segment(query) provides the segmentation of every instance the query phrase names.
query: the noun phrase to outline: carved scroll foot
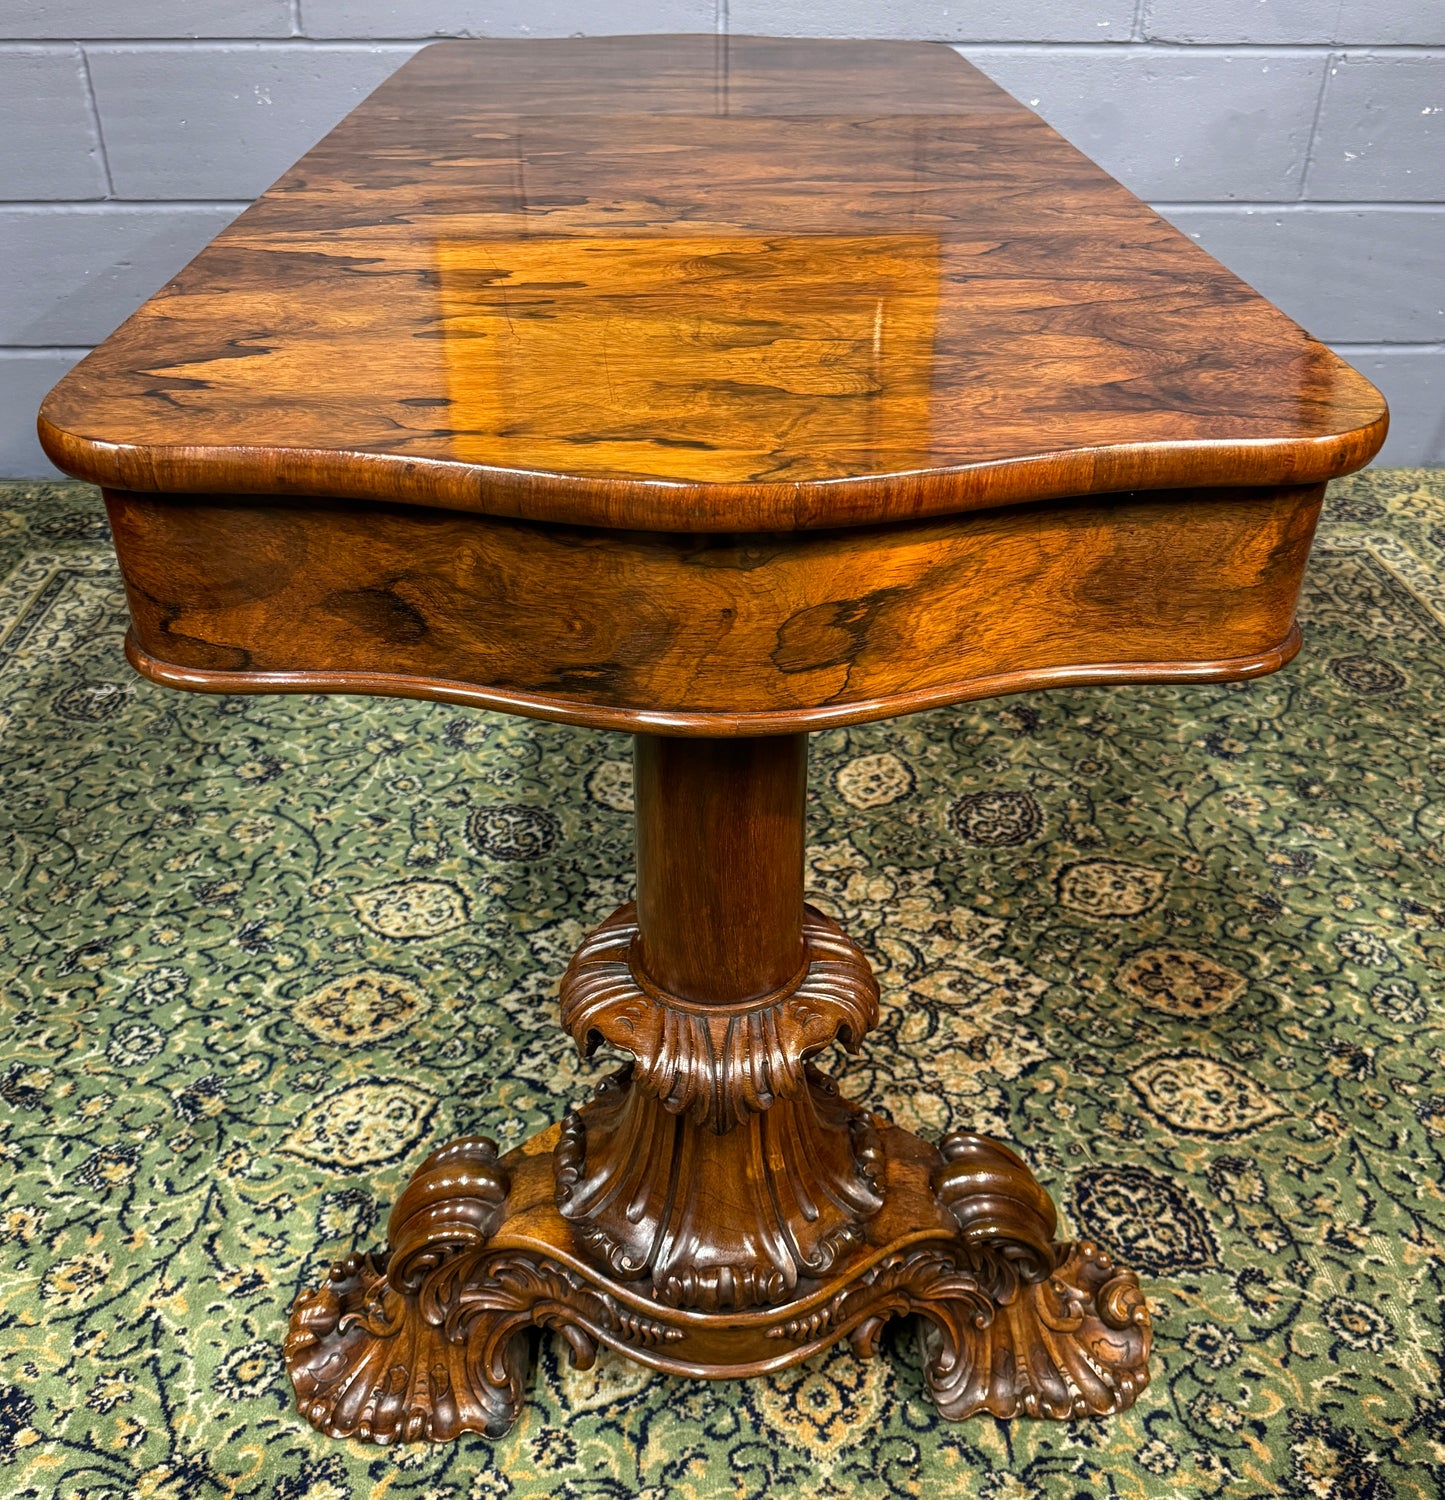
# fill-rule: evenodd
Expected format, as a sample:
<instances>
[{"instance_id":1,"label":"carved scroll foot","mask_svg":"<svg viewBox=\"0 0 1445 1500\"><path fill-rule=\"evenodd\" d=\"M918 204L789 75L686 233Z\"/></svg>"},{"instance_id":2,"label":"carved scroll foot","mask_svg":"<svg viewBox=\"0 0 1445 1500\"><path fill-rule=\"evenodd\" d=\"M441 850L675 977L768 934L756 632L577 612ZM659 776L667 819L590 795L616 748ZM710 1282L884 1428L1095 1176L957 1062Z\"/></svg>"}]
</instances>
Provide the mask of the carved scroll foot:
<instances>
[{"instance_id":1,"label":"carved scroll foot","mask_svg":"<svg viewBox=\"0 0 1445 1500\"><path fill-rule=\"evenodd\" d=\"M1010 1302L983 1307L969 1293L957 1294L957 1269L921 1292L914 1306L923 1318L921 1337L928 1388L942 1416L958 1421L984 1411L1002 1419L1020 1415L1059 1419L1109 1415L1129 1408L1146 1385L1150 1332L1147 1310L1135 1274L1115 1267L1109 1256L1089 1241L1061 1246L1058 1267L1041 1282L1024 1284Z\"/></svg>"},{"instance_id":2,"label":"carved scroll foot","mask_svg":"<svg viewBox=\"0 0 1445 1500\"><path fill-rule=\"evenodd\" d=\"M1131 1406L1146 1384L1151 1334L1148 1309L1136 1277L1089 1241L1063 1245L1052 1240L1057 1219L1051 1202L1021 1159L1001 1143L960 1131L941 1142L942 1161L931 1177L935 1194L958 1226L963 1252L950 1270L923 1271L912 1306L923 1317L922 1338L929 1389L942 1415L956 1421L986 1410L1001 1419L1019 1414L1060 1419L1111 1414Z\"/></svg>"},{"instance_id":3,"label":"carved scroll foot","mask_svg":"<svg viewBox=\"0 0 1445 1500\"><path fill-rule=\"evenodd\" d=\"M1137 1278L1090 1242L1060 1243L1052 1239L1056 1218L1052 1203L1019 1157L999 1142L969 1133L946 1136L929 1178L935 1204L952 1219L951 1231L880 1257L826 1301L769 1329L769 1337L817 1347L843 1334L861 1358L876 1355L882 1329L893 1316L918 1315L928 1389L943 1418L958 1421L985 1411L1003 1419L1020 1415L1061 1419L1106 1415L1129 1408L1148 1382L1150 1319ZM889 1130L888 1145L914 1138Z\"/></svg>"},{"instance_id":4,"label":"carved scroll foot","mask_svg":"<svg viewBox=\"0 0 1445 1500\"><path fill-rule=\"evenodd\" d=\"M492 1141L466 1137L432 1154L409 1184L389 1219L391 1250L380 1256L352 1255L333 1264L323 1286L302 1293L293 1310L284 1352L302 1414L322 1432L385 1444L420 1439L445 1442L469 1430L500 1436L520 1412L527 1351L523 1334L533 1320L532 1289L525 1284L527 1268L508 1268L486 1254L487 1241L501 1219L509 1184Z\"/></svg>"},{"instance_id":5,"label":"carved scroll foot","mask_svg":"<svg viewBox=\"0 0 1445 1500\"><path fill-rule=\"evenodd\" d=\"M448 1441L469 1430L497 1437L506 1432L521 1411L528 1352L523 1336L481 1340L496 1345L491 1358L477 1358L470 1339L449 1338L445 1325L430 1321L418 1298L399 1294L386 1283L385 1257L352 1256L333 1264L322 1288L304 1293L295 1306L284 1352L301 1414L324 1434L384 1444L415 1440Z\"/></svg>"}]
</instances>

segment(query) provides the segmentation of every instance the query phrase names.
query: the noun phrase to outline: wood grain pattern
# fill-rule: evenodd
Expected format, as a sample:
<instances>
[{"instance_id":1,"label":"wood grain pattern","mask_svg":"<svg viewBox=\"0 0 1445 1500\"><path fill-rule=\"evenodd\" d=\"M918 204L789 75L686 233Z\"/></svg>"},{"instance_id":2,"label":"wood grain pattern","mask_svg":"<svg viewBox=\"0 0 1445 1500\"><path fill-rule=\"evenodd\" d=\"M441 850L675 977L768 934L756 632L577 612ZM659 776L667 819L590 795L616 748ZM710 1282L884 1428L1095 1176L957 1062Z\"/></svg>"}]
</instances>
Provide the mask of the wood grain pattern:
<instances>
[{"instance_id":1,"label":"wood grain pattern","mask_svg":"<svg viewBox=\"0 0 1445 1500\"><path fill-rule=\"evenodd\" d=\"M1046 498L1127 490L1313 483L1366 463L1384 438L1385 405L1367 383L950 50L929 44L641 38L444 44L423 50L51 393L39 422L47 452L65 470L120 490L265 492L385 500L580 525L698 533L784 531L889 522Z\"/></svg>"},{"instance_id":2,"label":"wood grain pattern","mask_svg":"<svg viewBox=\"0 0 1445 1500\"><path fill-rule=\"evenodd\" d=\"M557 1129L506 1155L472 1137L428 1157L393 1212L388 1256L349 1255L295 1305L285 1352L304 1414L323 1431L381 1442L504 1430L522 1402L526 1330L556 1329L584 1365L603 1343L672 1373L717 1376L774 1371L846 1338L866 1356L893 1315L925 1319L925 1380L941 1414L1081 1416L1123 1410L1148 1380L1149 1316L1136 1279L1089 1244L1059 1244L1049 1196L1008 1147L965 1131L932 1146L841 1097L814 1061L830 1045L858 1048L880 1008L864 953L802 897L807 729L1060 682L1235 678L1273 670L1299 647L1294 610L1326 479L1369 460L1385 434L1379 393L947 49L917 45L634 38L428 48L371 98L50 395L40 431L61 467L103 483L131 609L130 659L156 681L208 691L403 693L636 732L638 895L586 939L562 980L562 1017L581 1049L614 1045L631 1061Z\"/></svg>"},{"instance_id":3,"label":"wood grain pattern","mask_svg":"<svg viewBox=\"0 0 1445 1500\"><path fill-rule=\"evenodd\" d=\"M727 741L687 740L638 734L634 750L638 940L637 966L652 984L685 1003L745 1002L799 982L805 957L802 931L807 757L806 734Z\"/></svg>"},{"instance_id":4,"label":"wood grain pattern","mask_svg":"<svg viewBox=\"0 0 1445 1500\"><path fill-rule=\"evenodd\" d=\"M392 693L486 706L599 727L697 735L776 734L876 718L961 700L1065 682L1186 680L1256 675L1282 665L1298 646L1293 613L1323 490L1317 487L1148 494L1016 507L888 528L722 537L568 528L374 503L106 493L133 618L131 661L152 680L202 691Z\"/></svg>"}]
</instances>

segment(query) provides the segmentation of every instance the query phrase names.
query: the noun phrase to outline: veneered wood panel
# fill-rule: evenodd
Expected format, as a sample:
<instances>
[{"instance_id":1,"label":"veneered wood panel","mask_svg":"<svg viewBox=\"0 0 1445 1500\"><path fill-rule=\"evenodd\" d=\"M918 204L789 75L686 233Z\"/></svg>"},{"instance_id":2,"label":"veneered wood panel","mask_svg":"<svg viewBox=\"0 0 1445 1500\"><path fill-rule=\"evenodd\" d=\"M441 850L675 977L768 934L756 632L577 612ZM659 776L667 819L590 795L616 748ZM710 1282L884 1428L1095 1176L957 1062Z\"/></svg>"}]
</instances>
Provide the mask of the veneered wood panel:
<instances>
[{"instance_id":1,"label":"veneered wood panel","mask_svg":"<svg viewBox=\"0 0 1445 1500\"><path fill-rule=\"evenodd\" d=\"M780 732L859 720L1059 681L1231 677L1272 669L1293 653L1293 612L1322 490L1318 487L1130 495L1016 507L894 527L722 538L553 526L378 503L107 493L114 533L130 596L138 666L158 680L211 690L391 692L482 704L603 727L720 734Z\"/></svg>"}]
</instances>

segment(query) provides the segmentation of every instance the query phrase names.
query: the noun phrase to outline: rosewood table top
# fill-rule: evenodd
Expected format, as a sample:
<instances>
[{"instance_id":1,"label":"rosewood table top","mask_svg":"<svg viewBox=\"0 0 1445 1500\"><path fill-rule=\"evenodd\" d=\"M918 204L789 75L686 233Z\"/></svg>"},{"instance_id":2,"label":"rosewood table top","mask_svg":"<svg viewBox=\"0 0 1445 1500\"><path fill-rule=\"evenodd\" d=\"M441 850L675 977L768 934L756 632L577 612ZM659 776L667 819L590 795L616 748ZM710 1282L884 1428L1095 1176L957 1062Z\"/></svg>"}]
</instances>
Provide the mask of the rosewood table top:
<instances>
[{"instance_id":1,"label":"rosewood table top","mask_svg":"<svg viewBox=\"0 0 1445 1500\"><path fill-rule=\"evenodd\" d=\"M283 492L394 500L556 522L695 532L782 530L889 522L1043 498L1144 488L1309 483L1364 463L1383 437L1384 405L1371 386L950 49L925 43L859 43L681 36L429 46L384 84L61 384L43 408L42 434L57 463L104 486L138 490Z\"/></svg>"},{"instance_id":2,"label":"rosewood table top","mask_svg":"<svg viewBox=\"0 0 1445 1500\"><path fill-rule=\"evenodd\" d=\"M1053 1202L1021 1158L966 1124L929 1143L852 1100L816 1064L833 1045L855 1052L881 1015L868 956L804 896L808 730L1062 683L1244 678L1280 668L1300 646L1295 608L1326 480L1369 461L1385 436L1386 408L1371 386L946 47L654 37L436 45L411 60L49 395L39 430L57 465L103 486L131 612L129 659L153 681L201 691L399 693L633 732L637 895L587 936L560 981L560 1020L585 1055L606 1044L630 1060L551 1130L504 1156L482 1136L446 1144L421 1164L391 1213L386 1252L344 1251L294 1306L284 1351L303 1416L326 1433L385 1443L505 1431L526 1399L528 1330L559 1333L582 1366L604 1345L678 1376L766 1375L846 1339L867 1358L889 1318L918 1315L926 1389L945 1418L1102 1416L1128 1407L1148 1381L1149 1311L1136 1277L1096 1244L1059 1242Z\"/></svg>"}]
</instances>

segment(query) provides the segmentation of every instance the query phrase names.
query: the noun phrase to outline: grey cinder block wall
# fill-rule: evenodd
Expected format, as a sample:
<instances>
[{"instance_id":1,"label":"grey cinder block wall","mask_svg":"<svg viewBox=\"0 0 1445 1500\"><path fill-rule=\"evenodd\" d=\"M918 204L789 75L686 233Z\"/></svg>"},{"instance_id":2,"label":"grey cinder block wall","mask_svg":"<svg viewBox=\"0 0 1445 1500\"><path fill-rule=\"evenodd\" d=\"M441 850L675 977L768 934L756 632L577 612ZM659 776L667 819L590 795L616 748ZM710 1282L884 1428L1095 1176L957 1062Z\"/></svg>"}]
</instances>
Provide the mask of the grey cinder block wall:
<instances>
[{"instance_id":1,"label":"grey cinder block wall","mask_svg":"<svg viewBox=\"0 0 1445 1500\"><path fill-rule=\"evenodd\" d=\"M53 473L34 440L33 413L44 391L408 55L430 38L689 31L936 39L952 43L1189 234L1382 386L1394 410L1384 463L1445 463L1445 0L103 0L2 0L0 25L0 476Z\"/></svg>"}]
</instances>

